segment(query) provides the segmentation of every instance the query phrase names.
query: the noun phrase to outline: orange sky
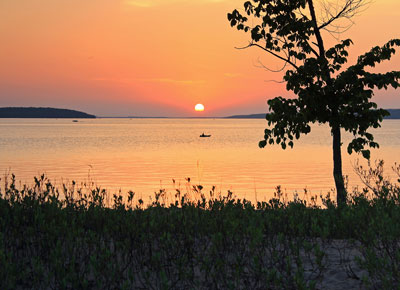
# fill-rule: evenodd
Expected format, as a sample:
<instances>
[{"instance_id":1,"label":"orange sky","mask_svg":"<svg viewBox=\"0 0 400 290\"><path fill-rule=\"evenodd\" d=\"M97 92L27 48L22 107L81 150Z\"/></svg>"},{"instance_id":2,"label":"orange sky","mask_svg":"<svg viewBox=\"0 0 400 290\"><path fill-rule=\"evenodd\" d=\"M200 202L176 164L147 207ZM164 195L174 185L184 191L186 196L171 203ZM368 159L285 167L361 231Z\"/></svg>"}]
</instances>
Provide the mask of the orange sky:
<instances>
[{"instance_id":1,"label":"orange sky","mask_svg":"<svg viewBox=\"0 0 400 290\"><path fill-rule=\"evenodd\" d=\"M281 80L281 75L268 72L256 67L258 58L271 68L279 68L279 61L255 49L237 50L233 47L247 44L248 36L231 28L225 14L236 8L241 8L244 0L20 0L1 0L0 5L0 106L45 106L78 109L101 116L221 116L234 114L259 113L266 111L266 100L279 95L288 96L284 86L267 80ZM400 0L375 0L368 9L354 19L356 24L342 38L351 37L355 44L351 51L352 59L374 46L400 36ZM400 91L389 90L377 93L374 100L381 106L387 108L400 108ZM378 68L384 70L400 70L400 51L390 62ZM194 113L195 103L203 103L207 109L202 113Z\"/></svg>"}]
</instances>

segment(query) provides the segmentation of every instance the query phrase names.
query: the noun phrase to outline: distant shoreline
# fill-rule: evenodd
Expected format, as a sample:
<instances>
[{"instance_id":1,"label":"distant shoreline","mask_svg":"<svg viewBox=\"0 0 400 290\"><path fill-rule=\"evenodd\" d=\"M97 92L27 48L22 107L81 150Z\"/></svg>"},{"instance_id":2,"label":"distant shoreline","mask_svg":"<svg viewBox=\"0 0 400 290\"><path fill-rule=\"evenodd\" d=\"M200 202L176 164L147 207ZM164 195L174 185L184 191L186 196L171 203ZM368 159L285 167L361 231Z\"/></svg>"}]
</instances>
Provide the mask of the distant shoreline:
<instances>
[{"instance_id":1,"label":"distant shoreline","mask_svg":"<svg viewBox=\"0 0 400 290\"><path fill-rule=\"evenodd\" d=\"M257 114L239 115L234 115L226 117L223 118L236 119L265 119L266 115L266 113L260 113L262 114ZM400 109L384 109L387 110L390 114L390 116L383 118L386 119L400 119Z\"/></svg>"},{"instance_id":2,"label":"distant shoreline","mask_svg":"<svg viewBox=\"0 0 400 290\"><path fill-rule=\"evenodd\" d=\"M97 118L102 119L265 119L267 113L234 115L228 116L195 116L177 117L155 116L98 116L75 110L44 107L2 107L0 110L0 118L26 118L63 119L93 119ZM400 119L400 109L386 109L391 115L383 119Z\"/></svg>"},{"instance_id":3,"label":"distant shoreline","mask_svg":"<svg viewBox=\"0 0 400 290\"><path fill-rule=\"evenodd\" d=\"M0 118L49 118L80 119L84 118L89 119L93 119L97 116L74 110L66 109L50 108L38 107L2 107L0 110Z\"/></svg>"}]
</instances>

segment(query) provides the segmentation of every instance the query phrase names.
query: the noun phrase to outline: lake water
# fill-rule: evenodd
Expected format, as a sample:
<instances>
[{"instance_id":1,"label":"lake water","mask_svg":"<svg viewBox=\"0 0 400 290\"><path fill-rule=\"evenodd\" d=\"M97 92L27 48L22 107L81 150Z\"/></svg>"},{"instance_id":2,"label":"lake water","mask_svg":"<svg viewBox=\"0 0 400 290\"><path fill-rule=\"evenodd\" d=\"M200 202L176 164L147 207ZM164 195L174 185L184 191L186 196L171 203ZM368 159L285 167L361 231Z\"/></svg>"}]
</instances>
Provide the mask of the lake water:
<instances>
[{"instance_id":1,"label":"lake water","mask_svg":"<svg viewBox=\"0 0 400 290\"><path fill-rule=\"evenodd\" d=\"M146 198L163 187L171 193L177 188L184 189L187 185L186 178L191 177L191 184L202 184L207 192L214 185L224 195L229 189L238 197L253 200L268 199L273 196L274 189L278 184L290 195L297 191L301 193L305 187L314 194L324 193L334 188L332 176L332 157L330 132L327 126L314 125L310 134L301 137L292 149L283 150L276 146L267 147L263 149L258 148L258 142L262 139L266 121L261 119L82 119L77 122L59 119L0 119L0 172L4 174L12 172L21 183L33 184L33 177L45 173L55 184L73 180L80 182L92 180L98 185L113 192L133 190L139 197ZM393 164L400 161L400 120L384 120L382 128L371 131L382 148L372 151L372 160L384 159L388 175ZM343 166L344 174L349 176L350 187L361 184L353 169L354 163L358 158L363 165L368 164L358 155L347 155L346 148L350 136L344 135ZM202 132L213 135L209 138L198 138Z\"/></svg>"}]
</instances>

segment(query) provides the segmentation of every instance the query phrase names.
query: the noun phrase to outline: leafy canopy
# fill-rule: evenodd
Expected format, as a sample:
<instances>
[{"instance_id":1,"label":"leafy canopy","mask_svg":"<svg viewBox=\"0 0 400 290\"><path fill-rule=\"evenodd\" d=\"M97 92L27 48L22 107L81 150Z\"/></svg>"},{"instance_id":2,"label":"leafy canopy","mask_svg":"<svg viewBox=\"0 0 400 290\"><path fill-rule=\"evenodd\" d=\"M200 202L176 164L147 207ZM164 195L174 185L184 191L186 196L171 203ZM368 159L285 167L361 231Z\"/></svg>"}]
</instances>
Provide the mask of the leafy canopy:
<instances>
[{"instance_id":1,"label":"leafy canopy","mask_svg":"<svg viewBox=\"0 0 400 290\"><path fill-rule=\"evenodd\" d=\"M294 138L298 139L301 134L308 134L311 130L310 123L328 123L332 130L339 127L353 134L354 138L348 145L347 149L349 154L353 152L362 153L365 158L369 158L370 152L365 147L379 147L367 129L380 127L380 123L389 113L385 110L377 108L377 104L370 101L374 94L373 89L386 89L390 86L396 89L399 85L400 72L374 73L366 70L385 60L389 60L395 52L395 47L400 45L400 39L391 40L381 47L375 47L363 55L359 56L356 64L343 69L343 65L347 62L348 52L347 50L352 43L350 39L343 40L331 48L325 50L321 35L321 31L343 16L352 12L361 1L351 0L346 1L346 6L335 15L319 23L314 13L313 0L252 0L244 3L245 17L237 9L228 14L228 19L233 27L251 34L251 41L248 47L255 46L280 59L290 66L283 77L286 84L287 90L294 92L299 98L293 99L277 97L268 101L270 112L266 117L270 129L265 129L264 140L260 141L259 146L264 147L268 144L279 143L284 150L288 146L293 147ZM258 24L248 26L249 22Z\"/></svg>"}]
</instances>

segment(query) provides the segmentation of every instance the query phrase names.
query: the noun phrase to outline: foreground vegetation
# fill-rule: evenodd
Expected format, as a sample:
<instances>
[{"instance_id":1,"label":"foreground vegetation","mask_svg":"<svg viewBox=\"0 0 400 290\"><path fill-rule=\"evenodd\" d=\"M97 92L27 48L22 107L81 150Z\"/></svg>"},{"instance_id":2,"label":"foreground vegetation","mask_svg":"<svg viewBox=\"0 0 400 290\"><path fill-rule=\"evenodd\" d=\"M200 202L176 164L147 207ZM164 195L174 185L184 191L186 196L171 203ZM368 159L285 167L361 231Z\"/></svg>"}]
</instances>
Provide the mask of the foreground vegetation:
<instances>
[{"instance_id":1,"label":"foreground vegetation","mask_svg":"<svg viewBox=\"0 0 400 290\"><path fill-rule=\"evenodd\" d=\"M165 204L164 190L155 194L155 199L151 205L145 207L142 201L136 201L133 191L127 194L126 199L120 195L114 195L111 204L106 203L107 192L98 188L91 189L79 187L74 183L57 188L43 176L35 180L34 186L17 186L14 177L6 181L0 194L0 289L265 289L300 289L327 288L326 279L331 274L327 270L332 262L331 256L335 254L341 259L335 266L343 269L348 277L366 288L387 289L398 289L400 285L400 180L393 183L383 177L383 162L374 169L357 169L366 185L366 189L349 194L348 204L338 208L326 197L319 206L316 197L312 197L309 202L295 198L292 202L283 202L279 187L274 199L254 205L245 200L234 199L230 193L226 197L216 196L212 191L204 195L202 186L193 186L190 193L176 192L173 203ZM395 169L399 177L400 166Z\"/></svg>"}]
</instances>

